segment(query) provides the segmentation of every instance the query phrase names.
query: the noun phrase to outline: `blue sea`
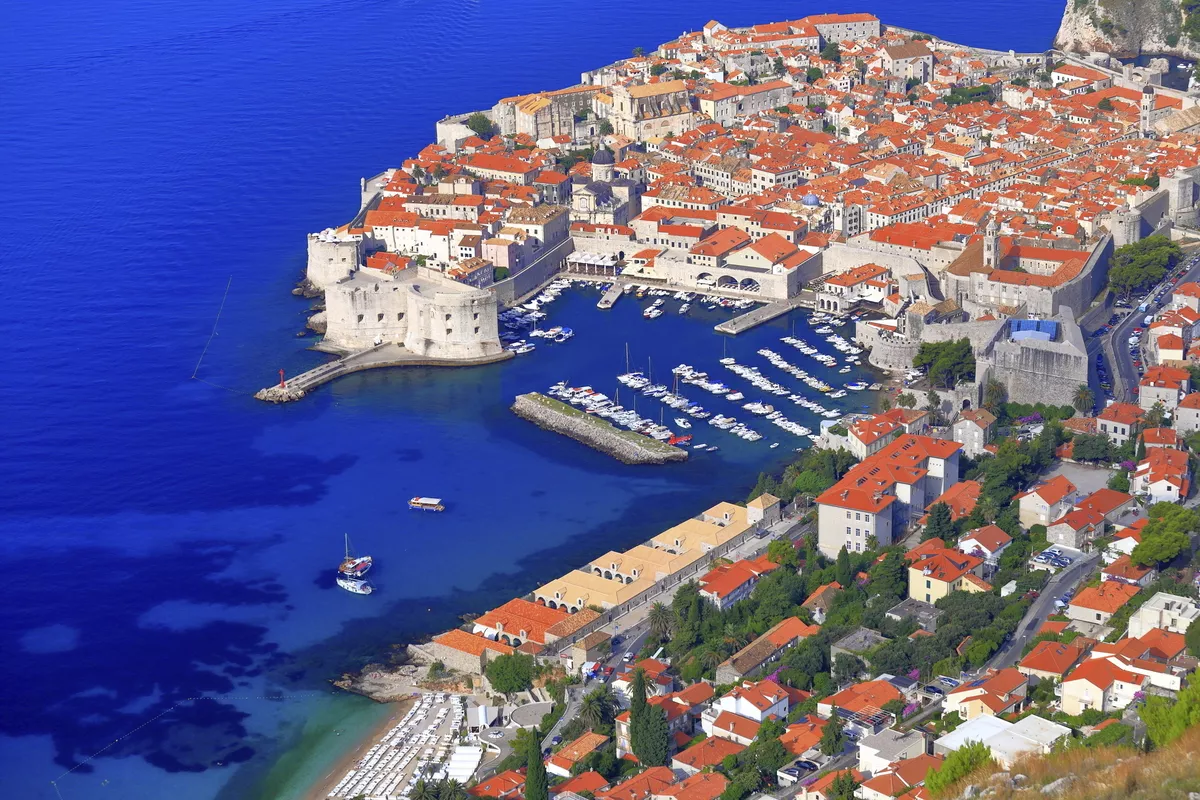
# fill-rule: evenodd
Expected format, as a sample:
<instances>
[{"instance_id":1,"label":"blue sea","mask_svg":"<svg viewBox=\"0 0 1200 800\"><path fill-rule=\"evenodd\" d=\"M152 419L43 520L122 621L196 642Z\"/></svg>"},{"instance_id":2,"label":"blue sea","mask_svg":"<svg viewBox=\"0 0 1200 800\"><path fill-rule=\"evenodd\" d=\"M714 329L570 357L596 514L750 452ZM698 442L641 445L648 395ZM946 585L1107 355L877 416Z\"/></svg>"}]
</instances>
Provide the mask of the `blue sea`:
<instances>
[{"instance_id":1,"label":"blue sea","mask_svg":"<svg viewBox=\"0 0 1200 800\"><path fill-rule=\"evenodd\" d=\"M759 470L780 466L801 442L759 421L765 442L747 444L703 425L695 433L722 449L667 468L631 468L522 422L506 410L514 395L564 379L610 391L626 357L666 380L670 367L686 361L718 374L722 352L772 371L755 350L770 345L803 366L804 357L776 342L796 321L786 318L734 340L714 334L715 311L644 321L631 297L600 313L593 292L569 292L552 309L552 321L575 328L576 338L503 364L469 371L399 370L348 377L288 407L268 406L249 397L284 369L292 374L322 361L301 331L309 303L289 294L304 269L305 233L348 220L357 208L358 179L399 163L432 138L434 122L444 114L490 106L498 97L573 84L580 73L717 19L732 26L827 11L872 10L889 21L991 48L1035 50L1050 46L1062 3L928 0L870 8L858 3L684 3L425 0L282 0L269 5L222 0L68 0L55 4L9 0L0 36L1 261L8 287L0 330L5 345L3 475L0 487L0 772L4 798L293 798L387 709L331 691L327 681L411 638L454 625L458 614L481 611L612 548L623 548L721 499L742 500ZM350 596L331 585L345 532L377 559L375 596ZM418 516L404 506L415 493L447 497L448 513Z\"/></svg>"}]
</instances>

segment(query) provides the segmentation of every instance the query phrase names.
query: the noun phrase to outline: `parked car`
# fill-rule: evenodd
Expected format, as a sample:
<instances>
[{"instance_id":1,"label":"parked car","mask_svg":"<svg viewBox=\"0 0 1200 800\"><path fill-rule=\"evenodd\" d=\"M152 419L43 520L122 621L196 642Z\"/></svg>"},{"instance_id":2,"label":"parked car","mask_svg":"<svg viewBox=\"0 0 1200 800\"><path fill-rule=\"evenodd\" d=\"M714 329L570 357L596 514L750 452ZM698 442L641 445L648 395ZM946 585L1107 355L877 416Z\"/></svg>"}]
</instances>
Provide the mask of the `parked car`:
<instances>
[{"instance_id":1,"label":"parked car","mask_svg":"<svg viewBox=\"0 0 1200 800\"><path fill-rule=\"evenodd\" d=\"M795 762L795 767L803 770L812 771L816 771L820 768L818 764L812 761L804 760Z\"/></svg>"},{"instance_id":2,"label":"parked car","mask_svg":"<svg viewBox=\"0 0 1200 800\"><path fill-rule=\"evenodd\" d=\"M562 740L562 735L555 735L551 740L551 744L552 746L556 745L561 744Z\"/></svg>"}]
</instances>

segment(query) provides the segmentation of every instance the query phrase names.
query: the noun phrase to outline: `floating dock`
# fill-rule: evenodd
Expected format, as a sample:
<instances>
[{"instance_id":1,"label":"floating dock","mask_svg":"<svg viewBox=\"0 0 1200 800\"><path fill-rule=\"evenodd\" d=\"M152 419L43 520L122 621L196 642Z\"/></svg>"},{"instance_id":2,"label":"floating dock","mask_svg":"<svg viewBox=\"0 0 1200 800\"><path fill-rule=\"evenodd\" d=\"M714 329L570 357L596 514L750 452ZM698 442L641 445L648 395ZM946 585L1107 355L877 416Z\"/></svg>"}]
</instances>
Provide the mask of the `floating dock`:
<instances>
[{"instance_id":1,"label":"floating dock","mask_svg":"<svg viewBox=\"0 0 1200 800\"><path fill-rule=\"evenodd\" d=\"M622 295L628 283L619 281L613 283L598 302L597 307L603 309L610 309Z\"/></svg>"},{"instance_id":2,"label":"floating dock","mask_svg":"<svg viewBox=\"0 0 1200 800\"><path fill-rule=\"evenodd\" d=\"M745 332L759 325L770 321L800 307L799 296L785 301L777 301L755 309L716 325L714 329L719 333L735 335Z\"/></svg>"}]
</instances>

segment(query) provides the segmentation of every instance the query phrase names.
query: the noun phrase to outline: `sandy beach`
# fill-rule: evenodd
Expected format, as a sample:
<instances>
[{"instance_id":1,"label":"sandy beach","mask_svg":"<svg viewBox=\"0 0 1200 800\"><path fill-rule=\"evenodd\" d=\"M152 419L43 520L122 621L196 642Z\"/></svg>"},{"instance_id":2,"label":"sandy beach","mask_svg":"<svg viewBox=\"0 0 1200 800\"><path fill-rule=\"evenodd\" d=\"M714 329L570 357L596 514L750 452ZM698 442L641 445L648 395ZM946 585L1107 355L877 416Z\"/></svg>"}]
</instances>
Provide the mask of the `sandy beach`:
<instances>
[{"instance_id":1,"label":"sandy beach","mask_svg":"<svg viewBox=\"0 0 1200 800\"><path fill-rule=\"evenodd\" d=\"M305 793L304 800L324 800L345 774L371 747L402 719L415 702L414 697L387 704L394 710L387 718L374 727L353 749L335 763L337 764Z\"/></svg>"}]
</instances>

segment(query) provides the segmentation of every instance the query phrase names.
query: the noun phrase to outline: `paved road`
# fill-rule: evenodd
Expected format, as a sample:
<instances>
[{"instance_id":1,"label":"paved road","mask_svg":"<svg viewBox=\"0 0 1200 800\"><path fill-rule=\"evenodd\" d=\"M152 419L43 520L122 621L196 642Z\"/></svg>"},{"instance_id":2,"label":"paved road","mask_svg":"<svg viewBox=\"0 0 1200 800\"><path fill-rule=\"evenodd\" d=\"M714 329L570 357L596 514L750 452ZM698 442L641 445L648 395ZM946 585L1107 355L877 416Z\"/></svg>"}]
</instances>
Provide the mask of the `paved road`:
<instances>
[{"instance_id":1,"label":"paved road","mask_svg":"<svg viewBox=\"0 0 1200 800\"><path fill-rule=\"evenodd\" d=\"M1161 283L1149 292L1151 305L1146 312L1139 312L1135 306L1132 313L1120 321L1106 336L1102 337L1102 342L1113 388L1114 397L1117 401L1136 402L1136 398L1131 389L1138 385L1140 378L1134 366L1127 344L1133 333L1133 328L1142 326L1146 314L1158 311L1171 300L1170 292L1165 296L1161 304L1154 304L1152 297L1162 284ZM1192 256L1188 270L1179 282L1183 283L1200 279L1200 257ZM1089 353L1094 352L1094 347L1089 344ZM1168 275L1164 282L1168 282L1172 276Z\"/></svg>"},{"instance_id":2,"label":"paved road","mask_svg":"<svg viewBox=\"0 0 1200 800\"><path fill-rule=\"evenodd\" d=\"M1034 637L1041 626L1054 611L1054 601L1067 590L1076 586L1089 574L1100 557L1099 553L1087 553L1064 570L1060 571L1051 578L1027 611L1009 642L1001 647L986 666L990 668L1002 668L1014 665L1021 657L1025 645Z\"/></svg>"}]
</instances>

